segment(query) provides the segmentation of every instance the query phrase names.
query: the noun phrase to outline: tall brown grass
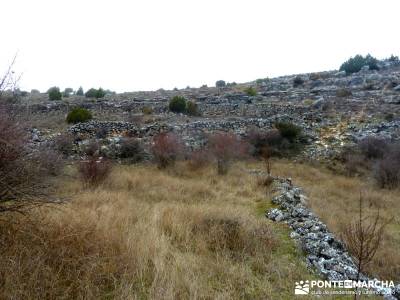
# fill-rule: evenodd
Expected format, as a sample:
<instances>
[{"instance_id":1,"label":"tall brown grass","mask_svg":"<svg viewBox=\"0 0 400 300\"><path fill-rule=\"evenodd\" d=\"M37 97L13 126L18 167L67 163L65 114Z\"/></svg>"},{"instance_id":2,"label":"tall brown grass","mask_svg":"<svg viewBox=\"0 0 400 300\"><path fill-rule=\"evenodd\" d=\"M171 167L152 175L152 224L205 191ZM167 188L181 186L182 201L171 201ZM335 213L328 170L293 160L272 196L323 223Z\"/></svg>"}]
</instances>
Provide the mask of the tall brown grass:
<instances>
[{"instance_id":1,"label":"tall brown grass","mask_svg":"<svg viewBox=\"0 0 400 300\"><path fill-rule=\"evenodd\" d=\"M293 294L293 283L309 275L291 241L285 239L287 233L280 224L273 224L262 215L256 212L256 208L266 204L265 189L257 185L257 179L237 167L232 168L228 176L220 177L210 166L194 172L179 164L174 168L161 171L155 167L141 165L116 167L107 181L95 189L87 190L80 184L77 173L60 181L59 195L72 197L70 202L58 208L41 208L32 212L29 218L14 215L6 216L0 220L0 299L268 299L290 298Z\"/></svg>"}]
</instances>

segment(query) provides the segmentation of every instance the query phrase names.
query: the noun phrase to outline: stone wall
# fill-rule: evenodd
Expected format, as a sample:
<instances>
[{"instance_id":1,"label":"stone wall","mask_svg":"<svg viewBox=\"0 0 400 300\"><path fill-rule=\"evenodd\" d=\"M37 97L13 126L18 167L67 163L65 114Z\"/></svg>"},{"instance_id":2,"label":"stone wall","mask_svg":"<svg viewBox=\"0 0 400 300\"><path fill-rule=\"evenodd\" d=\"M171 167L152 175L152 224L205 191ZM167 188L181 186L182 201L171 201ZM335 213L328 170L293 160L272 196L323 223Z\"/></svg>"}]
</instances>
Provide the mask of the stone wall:
<instances>
[{"instance_id":1,"label":"stone wall","mask_svg":"<svg viewBox=\"0 0 400 300\"><path fill-rule=\"evenodd\" d=\"M272 202L280 208L273 208L267 211L266 216L270 219L277 222L285 222L293 230L290 235L305 253L308 266L314 269L324 278L328 280L356 280L357 274L357 267L349 253L347 251L344 244L331 233L327 227L307 206L307 198L303 193L301 189L293 185L290 179L275 178L275 185L279 194L273 198ZM383 295L387 299L400 299L400 284L398 284L394 290L387 288L382 288L377 291ZM369 278L366 274L361 274L360 280L378 280Z\"/></svg>"}]
</instances>

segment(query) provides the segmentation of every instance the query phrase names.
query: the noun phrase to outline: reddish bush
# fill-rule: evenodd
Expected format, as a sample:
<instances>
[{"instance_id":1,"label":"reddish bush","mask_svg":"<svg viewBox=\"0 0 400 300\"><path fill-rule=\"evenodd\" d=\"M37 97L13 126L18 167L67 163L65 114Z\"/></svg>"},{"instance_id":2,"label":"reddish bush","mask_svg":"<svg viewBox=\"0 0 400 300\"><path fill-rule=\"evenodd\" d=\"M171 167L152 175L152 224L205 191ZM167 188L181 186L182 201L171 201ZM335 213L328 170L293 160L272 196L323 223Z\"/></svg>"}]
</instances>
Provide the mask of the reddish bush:
<instances>
[{"instance_id":1,"label":"reddish bush","mask_svg":"<svg viewBox=\"0 0 400 300\"><path fill-rule=\"evenodd\" d=\"M182 150L184 149L183 144L176 134L172 133L161 133L155 136L153 140L153 144L151 149L155 160L159 168L165 168L175 163L175 161L181 157L184 151Z\"/></svg>"},{"instance_id":2,"label":"reddish bush","mask_svg":"<svg viewBox=\"0 0 400 300\"><path fill-rule=\"evenodd\" d=\"M251 153L255 156L263 156L267 148L269 152L269 156L274 156L280 154L281 150L284 146L284 140L279 131L280 130L274 129L265 131L254 129L248 133L247 139L252 147Z\"/></svg>"},{"instance_id":3,"label":"reddish bush","mask_svg":"<svg viewBox=\"0 0 400 300\"><path fill-rule=\"evenodd\" d=\"M210 151L217 162L217 168L218 174L222 175L227 173L229 165L232 160L241 158L246 156L248 152L248 145L233 134L229 133L216 133L209 137L209 142L208 146Z\"/></svg>"},{"instance_id":4,"label":"reddish bush","mask_svg":"<svg viewBox=\"0 0 400 300\"><path fill-rule=\"evenodd\" d=\"M85 186L91 187L95 187L99 185L107 179L111 172L112 166L110 162L101 158L95 156L88 157L90 158L79 163L78 170L81 178Z\"/></svg>"}]
</instances>

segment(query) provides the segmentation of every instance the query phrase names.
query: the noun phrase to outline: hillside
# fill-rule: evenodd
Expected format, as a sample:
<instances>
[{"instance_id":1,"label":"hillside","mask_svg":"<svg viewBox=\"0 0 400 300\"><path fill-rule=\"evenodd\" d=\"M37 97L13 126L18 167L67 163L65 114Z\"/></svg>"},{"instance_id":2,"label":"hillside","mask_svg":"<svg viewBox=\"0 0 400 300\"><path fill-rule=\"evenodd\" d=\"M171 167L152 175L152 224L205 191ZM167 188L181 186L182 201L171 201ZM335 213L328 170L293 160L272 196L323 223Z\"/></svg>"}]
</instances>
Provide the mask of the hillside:
<instances>
[{"instance_id":1,"label":"hillside","mask_svg":"<svg viewBox=\"0 0 400 300\"><path fill-rule=\"evenodd\" d=\"M308 280L370 280L374 278L393 281L397 287L367 290L386 295L386 299L400 299L400 219L398 213L400 201L400 66L399 61L378 61L379 70L362 69L352 75L340 70L261 79L246 83L220 83L218 87L206 87L116 94L108 91L100 98L72 95L51 101L47 93L1 94L0 121L0 229L0 299L293 299L296 282ZM376 247L364 265L357 262L357 255L347 235L359 217L361 223L378 225L371 238ZM352 299L353 295L331 296L332 299Z\"/></svg>"}]
</instances>

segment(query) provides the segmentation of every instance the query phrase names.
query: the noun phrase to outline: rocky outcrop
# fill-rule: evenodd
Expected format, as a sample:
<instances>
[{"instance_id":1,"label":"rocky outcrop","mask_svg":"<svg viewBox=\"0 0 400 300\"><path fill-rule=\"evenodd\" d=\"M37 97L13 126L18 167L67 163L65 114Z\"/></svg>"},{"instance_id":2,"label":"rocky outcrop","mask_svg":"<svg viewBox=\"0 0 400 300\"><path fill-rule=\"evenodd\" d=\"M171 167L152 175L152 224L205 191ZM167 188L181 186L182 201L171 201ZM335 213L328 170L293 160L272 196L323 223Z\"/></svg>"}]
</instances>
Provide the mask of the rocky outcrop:
<instances>
[{"instance_id":1,"label":"rocky outcrop","mask_svg":"<svg viewBox=\"0 0 400 300\"><path fill-rule=\"evenodd\" d=\"M307 207L307 198L303 193L301 189L293 185L290 179L284 179L276 178L275 183L279 194L272 199L272 202L278 206L278 208L272 208L265 214L268 218L274 221L287 223L293 230L290 235L302 249L306 255L308 265L316 270L320 275L329 280L356 280L357 274L357 267L349 253L347 251L343 243L332 234L324 223ZM400 283L394 291L389 288L381 288L378 292L384 295L385 299L400 299ZM372 280L362 273L359 280Z\"/></svg>"}]
</instances>

